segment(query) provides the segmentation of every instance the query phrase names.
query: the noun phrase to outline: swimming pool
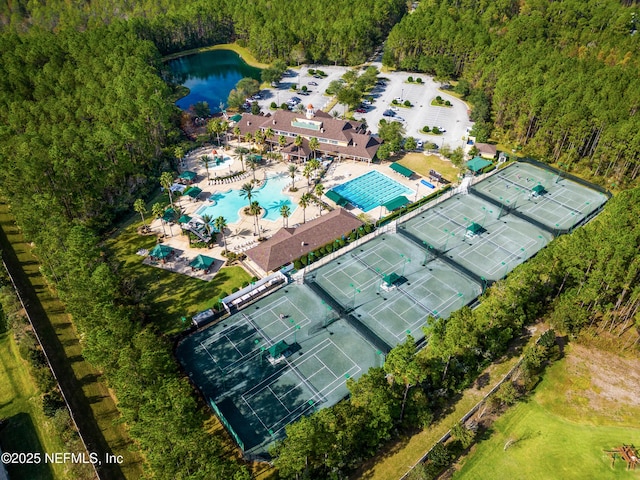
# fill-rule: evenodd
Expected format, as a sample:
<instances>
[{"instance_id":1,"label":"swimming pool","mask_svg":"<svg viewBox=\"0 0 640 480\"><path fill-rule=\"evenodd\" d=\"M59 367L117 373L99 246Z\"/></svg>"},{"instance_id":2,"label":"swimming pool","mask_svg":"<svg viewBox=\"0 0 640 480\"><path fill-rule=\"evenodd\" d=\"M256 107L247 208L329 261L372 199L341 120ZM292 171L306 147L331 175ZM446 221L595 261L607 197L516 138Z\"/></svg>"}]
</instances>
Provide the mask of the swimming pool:
<instances>
[{"instance_id":1,"label":"swimming pool","mask_svg":"<svg viewBox=\"0 0 640 480\"><path fill-rule=\"evenodd\" d=\"M292 198L281 192L290 181L288 174L284 173L269 178L261 188L253 192L252 200L258 201L260 205L266 212L263 218L273 221L280 219L280 208L284 205L288 205L292 214L296 209L298 205L292 202ZM240 195L241 190L230 190L226 192L216 192L210 196L211 203L200 207L195 213L201 216L209 215L214 218L223 216L229 224L236 223L240 220L239 209L249 206L247 200Z\"/></svg>"},{"instance_id":2,"label":"swimming pool","mask_svg":"<svg viewBox=\"0 0 640 480\"><path fill-rule=\"evenodd\" d=\"M228 156L214 155L206 155L209 157L208 164L208 168L210 171L219 170L230 167L233 162L232 158Z\"/></svg>"},{"instance_id":3,"label":"swimming pool","mask_svg":"<svg viewBox=\"0 0 640 480\"><path fill-rule=\"evenodd\" d=\"M366 212L387 202L399 196L414 194L415 192L407 187L379 172L374 170L338 186L332 189L355 206Z\"/></svg>"}]
</instances>

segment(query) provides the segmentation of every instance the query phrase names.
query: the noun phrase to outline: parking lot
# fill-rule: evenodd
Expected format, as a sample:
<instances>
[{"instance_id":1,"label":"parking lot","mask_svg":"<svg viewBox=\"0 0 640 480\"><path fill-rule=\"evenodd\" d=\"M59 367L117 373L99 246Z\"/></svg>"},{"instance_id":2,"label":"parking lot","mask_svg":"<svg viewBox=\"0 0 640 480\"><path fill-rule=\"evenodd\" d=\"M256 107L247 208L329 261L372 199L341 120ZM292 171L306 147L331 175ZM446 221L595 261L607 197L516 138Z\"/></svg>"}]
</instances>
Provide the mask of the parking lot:
<instances>
[{"instance_id":1,"label":"parking lot","mask_svg":"<svg viewBox=\"0 0 640 480\"><path fill-rule=\"evenodd\" d=\"M356 119L365 121L372 132L377 133L379 121L384 118L390 121L397 120L404 124L406 135L427 142L433 142L440 148L444 143L454 148L464 145L467 131L473 125L469 119L466 103L438 88L442 85L426 75L407 72L390 72L378 75L385 80L384 85L377 85L370 94L372 104L365 113L355 113ZM258 102L264 112L268 112L270 103L274 101L279 105L290 100L294 96L299 98L304 106L311 104L317 109L326 111L333 98L324 94L331 81L340 79L349 67L333 66L303 66L298 69L290 69L280 82L279 87L261 91L262 99ZM394 98L411 101L412 108L394 107L394 117L384 117L383 112L391 107ZM446 131L441 135L425 134L420 130L426 125L431 128L435 126ZM438 96L451 102L451 107L432 106L431 103ZM302 95L291 90L291 85L306 86L310 95ZM322 70L328 75L323 78L316 78L308 73L309 68ZM340 115L344 114L345 106L337 103L330 111L337 111ZM423 84L406 82L409 76L422 78ZM382 66L378 61L370 64L381 70Z\"/></svg>"}]
</instances>

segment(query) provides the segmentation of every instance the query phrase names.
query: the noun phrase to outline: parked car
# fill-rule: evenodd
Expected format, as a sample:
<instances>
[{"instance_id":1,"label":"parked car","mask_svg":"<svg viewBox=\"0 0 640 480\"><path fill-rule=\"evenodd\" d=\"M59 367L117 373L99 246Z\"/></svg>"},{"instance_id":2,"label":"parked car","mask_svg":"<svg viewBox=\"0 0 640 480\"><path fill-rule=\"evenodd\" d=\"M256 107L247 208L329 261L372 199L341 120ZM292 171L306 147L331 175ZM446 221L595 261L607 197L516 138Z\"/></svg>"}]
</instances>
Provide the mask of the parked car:
<instances>
[{"instance_id":1,"label":"parked car","mask_svg":"<svg viewBox=\"0 0 640 480\"><path fill-rule=\"evenodd\" d=\"M309 80L308 85L313 86L318 86L318 83L314 81L310 81Z\"/></svg>"},{"instance_id":2,"label":"parked car","mask_svg":"<svg viewBox=\"0 0 640 480\"><path fill-rule=\"evenodd\" d=\"M359 113L366 113L367 111L367 110L363 108L360 108L356 109L356 112Z\"/></svg>"},{"instance_id":3,"label":"parked car","mask_svg":"<svg viewBox=\"0 0 640 480\"><path fill-rule=\"evenodd\" d=\"M391 117L395 116L395 112L391 110L388 109L383 112L383 116L390 117Z\"/></svg>"},{"instance_id":4,"label":"parked car","mask_svg":"<svg viewBox=\"0 0 640 480\"><path fill-rule=\"evenodd\" d=\"M419 149L423 149L424 143L422 140L418 140L416 143L416 148Z\"/></svg>"},{"instance_id":5,"label":"parked car","mask_svg":"<svg viewBox=\"0 0 640 480\"><path fill-rule=\"evenodd\" d=\"M371 101L365 99L365 100L362 101L362 105L364 106L368 106L372 105Z\"/></svg>"}]
</instances>

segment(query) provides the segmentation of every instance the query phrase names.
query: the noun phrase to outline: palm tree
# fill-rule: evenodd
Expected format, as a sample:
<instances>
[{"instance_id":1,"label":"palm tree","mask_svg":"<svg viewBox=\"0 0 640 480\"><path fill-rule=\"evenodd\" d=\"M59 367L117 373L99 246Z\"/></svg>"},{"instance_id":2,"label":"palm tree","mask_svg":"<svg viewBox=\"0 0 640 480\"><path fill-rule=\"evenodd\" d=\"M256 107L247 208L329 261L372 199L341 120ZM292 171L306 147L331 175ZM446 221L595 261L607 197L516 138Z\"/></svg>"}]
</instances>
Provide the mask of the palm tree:
<instances>
[{"instance_id":1,"label":"palm tree","mask_svg":"<svg viewBox=\"0 0 640 480\"><path fill-rule=\"evenodd\" d=\"M148 212L147 211L145 203L142 199L137 199L134 203L133 207L135 211L141 215L143 226L143 231L147 231L147 226L145 221L144 214Z\"/></svg>"},{"instance_id":2,"label":"palm tree","mask_svg":"<svg viewBox=\"0 0 640 480\"><path fill-rule=\"evenodd\" d=\"M308 162L309 164L312 168L315 173L322 165L321 163L318 159L314 158L315 159L312 159Z\"/></svg>"},{"instance_id":3,"label":"palm tree","mask_svg":"<svg viewBox=\"0 0 640 480\"><path fill-rule=\"evenodd\" d=\"M312 151L313 151L314 159L316 159L316 150L318 149L319 145L319 141L316 137L312 137L309 141L309 145Z\"/></svg>"},{"instance_id":4,"label":"palm tree","mask_svg":"<svg viewBox=\"0 0 640 480\"><path fill-rule=\"evenodd\" d=\"M264 149L263 147L265 142L265 135L263 131L259 130L255 133L254 138L255 142L258 146L261 153L263 153Z\"/></svg>"},{"instance_id":5,"label":"palm tree","mask_svg":"<svg viewBox=\"0 0 640 480\"><path fill-rule=\"evenodd\" d=\"M270 151L272 151L273 144L272 137L273 137L275 133L272 128L270 128L270 127L266 129L264 133L267 141L269 143Z\"/></svg>"},{"instance_id":6,"label":"palm tree","mask_svg":"<svg viewBox=\"0 0 640 480\"><path fill-rule=\"evenodd\" d=\"M243 184L240 190L240 196L247 199L249 206L249 210L251 207L251 203L253 196L254 192L254 188L253 183L249 182L244 184Z\"/></svg>"},{"instance_id":7,"label":"palm tree","mask_svg":"<svg viewBox=\"0 0 640 480\"><path fill-rule=\"evenodd\" d=\"M212 227L211 223L213 219L214 218L210 215L206 214L202 216L202 219L204 223L204 228L206 233L209 238L211 238L212 232Z\"/></svg>"},{"instance_id":8,"label":"palm tree","mask_svg":"<svg viewBox=\"0 0 640 480\"><path fill-rule=\"evenodd\" d=\"M164 236L166 237L166 232L164 223L164 219L162 217L165 209L163 205L160 203L154 203L152 206L152 213L155 217L160 219L163 231Z\"/></svg>"},{"instance_id":9,"label":"palm tree","mask_svg":"<svg viewBox=\"0 0 640 480\"><path fill-rule=\"evenodd\" d=\"M253 181L255 184L256 180L256 171L259 167L258 161L257 160L254 155L254 157L250 159L248 159L249 163L249 167L252 171L253 175Z\"/></svg>"},{"instance_id":10,"label":"palm tree","mask_svg":"<svg viewBox=\"0 0 640 480\"><path fill-rule=\"evenodd\" d=\"M283 227L288 227L288 219L291 213L291 208L287 205L282 205L280 208L280 215L282 216L283 220Z\"/></svg>"},{"instance_id":11,"label":"palm tree","mask_svg":"<svg viewBox=\"0 0 640 480\"><path fill-rule=\"evenodd\" d=\"M297 166L292 164L293 165L289 165L288 171L290 176L292 180L292 183L291 190L295 191L295 177L298 172Z\"/></svg>"},{"instance_id":12,"label":"palm tree","mask_svg":"<svg viewBox=\"0 0 640 480\"><path fill-rule=\"evenodd\" d=\"M245 136L246 141L249 142L250 148L252 147L254 136L253 134L249 132Z\"/></svg>"},{"instance_id":13,"label":"palm tree","mask_svg":"<svg viewBox=\"0 0 640 480\"><path fill-rule=\"evenodd\" d=\"M163 188L168 192L171 206L173 208L172 192L171 191L170 187L172 186L173 182L173 174L169 172L163 172L160 177L160 183Z\"/></svg>"},{"instance_id":14,"label":"palm tree","mask_svg":"<svg viewBox=\"0 0 640 480\"><path fill-rule=\"evenodd\" d=\"M324 208L324 205L321 199L321 198L324 193L325 189L323 185L319 183L314 187L314 192L317 198L317 204L319 208L319 214L322 215L322 212Z\"/></svg>"},{"instance_id":15,"label":"palm tree","mask_svg":"<svg viewBox=\"0 0 640 480\"><path fill-rule=\"evenodd\" d=\"M237 138L237 142L239 146L240 142L241 131L238 125L233 128L233 133Z\"/></svg>"},{"instance_id":16,"label":"palm tree","mask_svg":"<svg viewBox=\"0 0 640 480\"><path fill-rule=\"evenodd\" d=\"M174 147L174 155L178 161L179 162L181 161L185 154L184 149L182 146L178 145Z\"/></svg>"},{"instance_id":17,"label":"palm tree","mask_svg":"<svg viewBox=\"0 0 640 480\"><path fill-rule=\"evenodd\" d=\"M294 141L294 145L299 149L303 144L303 138L299 135L297 135Z\"/></svg>"},{"instance_id":18,"label":"palm tree","mask_svg":"<svg viewBox=\"0 0 640 480\"><path fill-rule=\"evenodd\" d=\"M200 163L205 167L207 175L207 180L209 184L210 179L209 170L209 158L207 155L203 155L199 157L199 159Z\"/></svg>"},{"instance_id":19,"label":"palm tree","mask_svg":"<svg viewBox=\"0 0 640 480\"><path fill-rule=\"evenodd\" d=\"M258 201L253 201L250 205L250 213L255 216L255 223L256 233L259 237L260 235L259 216L260 216L262 209Z\"/></svg>"},{"instance_id":20,"label":"palm tree","mask_svg":"<svg viewBox=\"0 0 640 480\"><path fill-rule=\"evenodd\" d=\"M242 171L246 170L245 169L244 160L244 155L250 152L249 151L248 149L244 147L237 147L234 152L235 152L236 156L240 159L241 163Z\"/></svg>"},{"instance_id":21,"label":"palm tree","mask_svg":"<svg viewBox=\"0 0 640 480\"><path fill-rule=\"evenodd\" d=\"M303 171L303 175L307 180L308 191L310 191L310 178L313 172L312 164L311 166L309 162L305 164Z\"/></svg>"},{"instance_id":22,"label":"palm tree","mask_svg":"<svg viewBox=\"0 0 640 480\"><path fill-rule=\"evenodd\" d=\"M298 203L299 205L303 210L303 224L306 223L306 209L310 204L312 199L311 195L307 192L302 195Z\"/></svg>"},{"instance_id":23,"label":"palm tree","mask_svg":"<svg viewBox=\"0 0 640 480\"><path fill-rule=\"evenodd\" d=\"M227 221L226 220L223 216L218 216L214 221L214 227L222 234L223 242L224 253L227 253L226 238L224 231L227 225Z\"/></svg>"},{"instance_id":24,"label":"palm tree","mask_svg":"<svg viewBox=\"0 0 640 480\"><path fill-rule=\"evenodd\" d=\"M287 142L287 140L285 136L284 135L280 135L278 138L278 143L282 151Z\"/></svg>"}]
</instances>

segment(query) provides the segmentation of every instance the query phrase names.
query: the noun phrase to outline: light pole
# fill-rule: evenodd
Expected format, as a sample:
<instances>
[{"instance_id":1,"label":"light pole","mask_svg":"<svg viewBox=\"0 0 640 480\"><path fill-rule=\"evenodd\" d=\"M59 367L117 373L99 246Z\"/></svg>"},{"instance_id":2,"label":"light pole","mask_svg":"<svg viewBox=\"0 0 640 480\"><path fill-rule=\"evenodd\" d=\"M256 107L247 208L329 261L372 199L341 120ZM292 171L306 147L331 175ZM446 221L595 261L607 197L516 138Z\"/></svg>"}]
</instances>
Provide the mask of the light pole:
<instances>
[{"instance_id":1,"label":"light pole","mask_svg":"<svg viewBox=\"0 0 640 480\"><path fill-rule=\"evenodd\" d=\"M352 283L349 284L349 285L353 290L352 304L352 308L355 309L355 299L357 294L361 292L360 289L356 288L354 284Z\"/></svg>"},{"instance_id":2,"label":"light pole","mask_svg":"<svg viewBox=\"0 0 640 480\"><path fill-rule=\"evenodd\" d=\"M400 257L403 258L404 261L401 276L405 277L404 276L405 270L407 263L411 263L411 259L407 256L404 255L406 254L400 254Z\"/></svg>"}]
</instances>

